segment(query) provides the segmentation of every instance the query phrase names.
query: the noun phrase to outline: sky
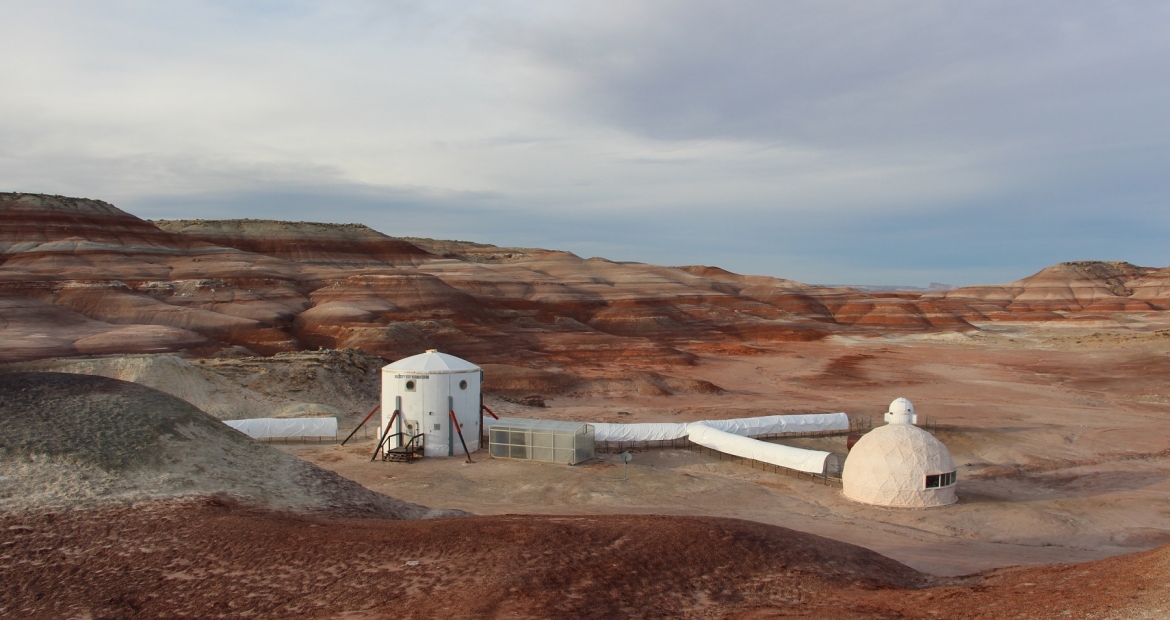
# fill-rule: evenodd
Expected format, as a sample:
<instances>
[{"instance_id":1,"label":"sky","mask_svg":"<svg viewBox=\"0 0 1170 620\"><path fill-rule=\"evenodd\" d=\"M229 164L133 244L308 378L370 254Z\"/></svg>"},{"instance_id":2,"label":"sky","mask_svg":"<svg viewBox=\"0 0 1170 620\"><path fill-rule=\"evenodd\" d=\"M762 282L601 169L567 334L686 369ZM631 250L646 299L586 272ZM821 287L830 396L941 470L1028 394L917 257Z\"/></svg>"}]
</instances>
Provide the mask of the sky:
<instances>
[{"instance_id":1,"label":"sky","mask_svg":"<svg viewBox=\"0 0 1170 620\"><path fill-rule=\"evenodd\" d=\"M1134 1L695 1L411 2L405 0L90 2L0 0L0 189L103 199L143 218L252 218L364 223L384 233L568 250L582 256L670 265L704 264L815 283L924 286L933 282L958 285L1012 281L1064 260L1118 260L1162 268L1170 260L1170 3Z\"/></svg>"}]
</instances>

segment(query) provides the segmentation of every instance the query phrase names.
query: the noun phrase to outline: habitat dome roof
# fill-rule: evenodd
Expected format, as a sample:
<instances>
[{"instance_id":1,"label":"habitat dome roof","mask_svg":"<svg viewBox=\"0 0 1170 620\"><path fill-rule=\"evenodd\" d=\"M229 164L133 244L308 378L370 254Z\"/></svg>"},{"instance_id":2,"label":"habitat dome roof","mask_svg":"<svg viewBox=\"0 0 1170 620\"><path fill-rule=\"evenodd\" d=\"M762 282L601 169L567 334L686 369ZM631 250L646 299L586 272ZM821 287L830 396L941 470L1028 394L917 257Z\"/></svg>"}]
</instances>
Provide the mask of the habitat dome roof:
<instances>
[{"instance_id":1,"label":"habitat dome roof","mask_svg":"<svg viewBox=\"0 0 1170 620\"><path fill-rule=\"evenodd\" d=\"M481 368L463 359L431 349L424 353L399 360L383 367L383 370L414 372L423 372L439 374L473 372L481 371Z\"/></svg>"},{"instance_id":2,"label":"habitat dome roof","mask_svg":"<svg viewBox=\"0 0 1170 620\"><path fill-rule=\"evenodd\" d=\"M954 484L935 488L926 488L926 477L955 472L955 466L947 447L929 433L911 424L888 424L874 429L859 439L850 451L842 471L843 493L847 498L864 503L896 507L926 507L947 505L957 501Z\"/></svg>"}]
</instances>

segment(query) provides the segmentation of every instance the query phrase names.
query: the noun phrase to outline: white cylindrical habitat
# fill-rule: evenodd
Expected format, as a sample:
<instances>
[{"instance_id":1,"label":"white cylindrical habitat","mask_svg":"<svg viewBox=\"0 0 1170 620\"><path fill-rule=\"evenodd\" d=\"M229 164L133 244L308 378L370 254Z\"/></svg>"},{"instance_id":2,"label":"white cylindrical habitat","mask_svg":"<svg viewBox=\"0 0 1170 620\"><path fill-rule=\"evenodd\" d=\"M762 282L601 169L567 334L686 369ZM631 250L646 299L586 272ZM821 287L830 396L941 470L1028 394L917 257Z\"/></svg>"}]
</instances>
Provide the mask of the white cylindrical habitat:
<instances>
[{"instance_id":1,"label":"white cylindrical habitat","mask_svg":"<svg viewBox=\"0 0 1170 620\"><path fill-rule=\"evenodd\" d=\"M481 368L465 360L433 350L403 359L382 368L382 417L380 433L402 433L407 437L420 434L425 435L425 456L450 456L462 454L463 450L459 435L450 418L453 410L468 451L475 452L480 448L480 395L482 375ZM395 410L401 411L392 428L387 429ZM398 447L399 439L387 441L387 448Z\"/></svg>"}]
</instances>

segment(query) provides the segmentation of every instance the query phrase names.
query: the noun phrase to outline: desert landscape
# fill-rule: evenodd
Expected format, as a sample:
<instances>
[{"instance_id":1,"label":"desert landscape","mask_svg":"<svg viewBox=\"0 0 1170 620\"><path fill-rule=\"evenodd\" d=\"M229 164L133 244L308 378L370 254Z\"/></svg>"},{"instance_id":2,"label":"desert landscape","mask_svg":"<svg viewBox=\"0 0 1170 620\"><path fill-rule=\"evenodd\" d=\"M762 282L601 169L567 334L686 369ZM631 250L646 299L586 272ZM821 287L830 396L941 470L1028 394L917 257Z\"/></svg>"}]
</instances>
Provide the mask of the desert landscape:
<instances>
[{"instance_id":1,"label":"desert landscape","mask_svg":"<svg viewBox=\"0 0 1170 620\"><path fill-rule=\"evenodd\" d=\"M579 257L569 252L387 236L364 226L253 220L143 220L100 200L9 192L0 200L0 615L31 618L218 617L345 618L689 617L694 618L1161 618L1170 613L1170 509L1170 269L1104 262L1061 263L1009 284L926 291L825 287L701 266L666 267ZM380 401L380 367L430 348L459 356L483 368L485 404L500 416L600 423L681 422L838 411L865 427L877 425L892 398L912 399L922 427L946 444L958 469L958 503L925 510L885 508L845 500L840 489L691 448L635 449L627 467L611 452L576 466L491 459L483 449L464 458L428 458L410 465L370 459L377 442L368 426L351 441L256 442L219 421L249 418L337 417L345 435ZM773 441L846 455L842 435Z\"/></svg>"}]
</instances>

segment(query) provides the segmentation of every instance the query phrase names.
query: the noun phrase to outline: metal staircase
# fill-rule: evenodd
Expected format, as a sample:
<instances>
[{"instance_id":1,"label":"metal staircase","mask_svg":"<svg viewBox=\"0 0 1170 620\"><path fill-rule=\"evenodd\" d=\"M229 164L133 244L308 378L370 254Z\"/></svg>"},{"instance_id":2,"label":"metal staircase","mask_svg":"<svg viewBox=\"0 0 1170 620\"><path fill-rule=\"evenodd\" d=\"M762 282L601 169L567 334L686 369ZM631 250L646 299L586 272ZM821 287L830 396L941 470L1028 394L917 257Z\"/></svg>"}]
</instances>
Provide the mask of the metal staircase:
<instances>
[{"instance_id":1,"label":"metal staircase","mask_svg":"<svg viewBox=\"0 0 1170 620\"><path fill-rule=\"evenodd\" d=\"M391 441L402 444L397 447L384 449L382 457L382 461L410 463L417 459L422 458L425 450L425 434L409 436L404 433L394 433L385 438L387 443Z\"/></svg>"}]
</instances>

